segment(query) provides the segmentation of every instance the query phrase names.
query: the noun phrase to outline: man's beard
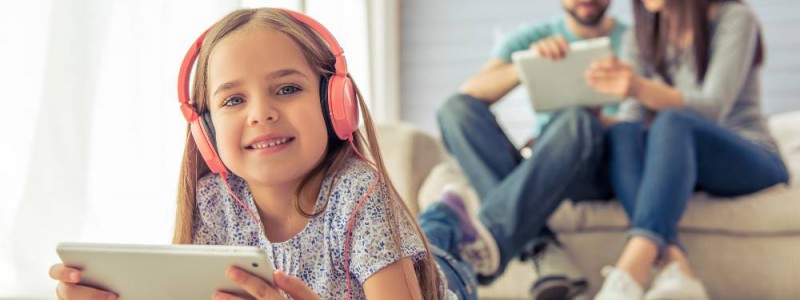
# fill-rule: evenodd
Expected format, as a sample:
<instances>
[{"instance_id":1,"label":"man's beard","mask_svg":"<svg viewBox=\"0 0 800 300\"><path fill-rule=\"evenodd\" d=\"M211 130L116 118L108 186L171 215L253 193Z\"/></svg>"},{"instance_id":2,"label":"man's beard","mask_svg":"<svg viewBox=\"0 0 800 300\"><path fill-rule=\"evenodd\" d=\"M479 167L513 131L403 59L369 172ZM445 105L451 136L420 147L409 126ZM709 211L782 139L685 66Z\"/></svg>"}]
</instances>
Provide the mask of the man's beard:
<instances>
[{"instance_id":1,"label":"man's beard","mask_svg":"<svg viewBox=\"0 0 800 300\"><path fill-rule=\"evenodd\" d=\"M577 13L577 7L571 10L567 10L572 17L579 23L584 26L595 26L599 24L603 19L605 13L608 7L594 6L599 9L598 13L593 16L588 18L584 18L580 17Z\"/></svg>"}]
</instances>

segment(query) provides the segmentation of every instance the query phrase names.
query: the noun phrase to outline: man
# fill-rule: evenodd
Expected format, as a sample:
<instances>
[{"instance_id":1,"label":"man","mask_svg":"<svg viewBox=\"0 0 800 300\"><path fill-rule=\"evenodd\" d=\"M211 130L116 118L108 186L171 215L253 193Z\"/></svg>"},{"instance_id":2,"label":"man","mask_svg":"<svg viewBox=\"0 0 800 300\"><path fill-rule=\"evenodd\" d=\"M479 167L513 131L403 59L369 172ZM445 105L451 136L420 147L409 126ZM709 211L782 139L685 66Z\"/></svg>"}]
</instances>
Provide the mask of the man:
<instances>
[{"instance_id":1,"label":"man","mask_svg":"<svg viewBox=\"0 0 800 300\"><path fill-rule=\"evenodd\" d=\"M614 49L618 54L622 36L627 27L615 18L604 16L610 0L561 0L566 14L547 22L521 28L496 45L492 57L480 71L462 85L459 93L449 98L438 111L437 116L443 139L448 150L455 156L484 203L491 202L492 209L481 209L479 216L481 222L495 235L509 241L497 246L505 254L516 254L521 249L533 249L538 277L531 290L534 299L569 299L583 292L588 285L584 275L576 268L546 225L548 218L564 199L607 199L612 197L605 161L603 114L616 114L616 105L600 108L571 108L549 114L537 114L537 136L529 159L524 159L499 126L489 107L500 99L520 83L520 77L511 61L511 53L531 48L545 58L556 60L563 58L568 53L568 43L584 39L609 36ZM479 280L486 284L501 274L508 261L500 261L498 269L488 274L480 274ZM532 208L539 213L524 216L513 213L521 207ZM529 239L531 229L538 238Z\"/></svg>"}]
</instances>

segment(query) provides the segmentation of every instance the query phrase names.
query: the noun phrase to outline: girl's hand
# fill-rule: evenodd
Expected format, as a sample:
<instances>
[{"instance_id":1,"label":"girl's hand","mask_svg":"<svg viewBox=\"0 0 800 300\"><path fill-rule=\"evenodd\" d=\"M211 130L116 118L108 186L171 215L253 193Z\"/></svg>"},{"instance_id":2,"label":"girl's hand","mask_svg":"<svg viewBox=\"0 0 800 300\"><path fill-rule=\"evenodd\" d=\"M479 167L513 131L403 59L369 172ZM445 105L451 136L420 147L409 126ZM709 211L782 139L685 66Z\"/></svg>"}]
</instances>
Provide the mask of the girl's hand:
<instances>
[{"instance_id":1,"label":"girl's hand","mask_svg":"<svg viewBox=\"0 0 800 300\"><path fill-rule=\"evenodd\" d=\"M635 97L636 89L639 77L629 65L619 61L615 55L610 58L598 60L593 62L585 74L586 81L593 89L599 92L616 95L624 97Z\"/></svg>"},{"instance_id":2,"label":"girl's hand","mask_svg":"<svg viewBox=\"0 0 800 300\"><path fill-rule=\"evenodd\" d=\"M275 286L271 285L260 278L238 268L234 267L230 267L226 273L226 277L244 290L251 296L259 300L286 299L280 292L281 290L290 296L294 299L303 300L316 300L320 299L307 285L298 278L286 274L277 270L273 274L273 279L275 282ZM243 299L234 295L218 291L213 296L213 300L224 300Z\"/></svg>"},{"instance_id":3,"label":"girl's hand","mask_svg":"<svg viewBox=\"0 0 800 300\"><path fill-rule=\"evenodd\" d=\"M67 267L62 264L54 264L49 271L49 276L54 279L60 281L56 289L57 298L60 300L75 299L83 299L114 300L118 298L115 294L85 286L78 285L81 277L81 272L76 269Z\"/></svg>"}]
</instances>

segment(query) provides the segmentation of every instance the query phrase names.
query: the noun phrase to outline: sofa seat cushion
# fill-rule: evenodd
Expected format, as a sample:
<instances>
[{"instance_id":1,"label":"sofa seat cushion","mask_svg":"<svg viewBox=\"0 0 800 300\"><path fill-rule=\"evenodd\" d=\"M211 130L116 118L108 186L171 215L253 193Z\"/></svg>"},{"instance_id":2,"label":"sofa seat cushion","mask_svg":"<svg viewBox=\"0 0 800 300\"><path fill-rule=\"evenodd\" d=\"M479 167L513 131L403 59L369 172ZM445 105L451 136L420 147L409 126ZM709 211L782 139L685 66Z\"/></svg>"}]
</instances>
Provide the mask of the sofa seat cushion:
<instances>
[{"instance_id":1,"label":"sofa seat cushion","mask_svg":"<svg viewBox=\"0 0 800 300\"><path fill-rule=\"evenodd\" d=\"M691 232L742 236L759 235L800 235L800 219L797 215L800 210L800 190L797 186L777 185L754 194L733 198L716 198L704 193L698 193L689 201L688 206L679 226L681 232ZM567 201L559 207L549 220L550 226L557 232L601 231L606 230L627 230L628 220L621 206L617 201L600 200L602 201L585 201L575 202Z\"/></svg>"},{"instance_id":2,"label":"sofa seat cushion","mask_svg":"<svg viewBox=\"0 0 800 300\"><path fill-rule=\"evenodd\" d=\"M717 198L701 192L696 194L690 201L685 214L680 224L681 231L701 232L737 235L780 235L791 234L800 235L800 187L781 184L761 191L757 193L734 198ZM557 232L624 230L628 227L628 220L621 206L614 200L583 200L578 202L566 201L558 208L549 221L549 225ZM429 178L422 186L419 198L421 207L426 207L439 198L445 185L454 183L461 187L467 204L473 212L479 205L477 194L471 186L466 184L467 180L457 165L451 161L439 165L432 170Z\"/></svg>"}]
</instances>

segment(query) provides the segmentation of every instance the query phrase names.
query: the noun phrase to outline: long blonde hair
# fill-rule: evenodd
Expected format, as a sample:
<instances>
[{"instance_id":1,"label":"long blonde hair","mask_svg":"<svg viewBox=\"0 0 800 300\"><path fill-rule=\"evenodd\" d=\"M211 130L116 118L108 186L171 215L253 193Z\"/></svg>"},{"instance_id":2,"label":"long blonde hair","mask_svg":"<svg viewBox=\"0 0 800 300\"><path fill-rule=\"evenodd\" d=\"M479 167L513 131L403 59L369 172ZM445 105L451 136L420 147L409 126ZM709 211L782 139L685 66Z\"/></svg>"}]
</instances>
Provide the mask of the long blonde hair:
<instances>
[{"instance_id":1,"label":"long blonde hair","mask_svg":"<svg viewBox=\"0 0 800 300\"><path fill-rule=\"evenodd\" d=\"M332 75L335 59L328 46L316 32L284 11L268 8L258 9L241 9L228 14L211 29L203 42L196 64L192 94L192 100L198 112L204 112L208 101L207 76L208 58L215 45L225 36L250 23L256 23L285 34L295 41L301 49L307 61L319 74ZM412 214L397 192L389 177L378 146L374 125L362 95L353 82L366 132L366 140L360 129L353 134L353 145L361 152L372 158L381 181L390 200L382 202L391 225L392 235L396 249L399 253L401 242L399 226L404 219L410 221L426 249L426 256L414 264L416 274L424 299L438 299L442 297L439 287L444 286L441 281L427 242ZM199 179L211 172L201 157L188 129L179 180L175 229L173 243L178 244L192 244L192 229L193 215L196 204L196 186ZM347 142L329 142L328 149L323 160L300 182L294 204L297 211L302 215L308 217L317 216L327 208L327 202L321 211L307 212L301 208L299 195L308 187L311 180L318 176L335 176L344 166L347 159L357 155ZM401 211L397 213L395 207L400 207Z\"/></svg>"}]
</instances>

